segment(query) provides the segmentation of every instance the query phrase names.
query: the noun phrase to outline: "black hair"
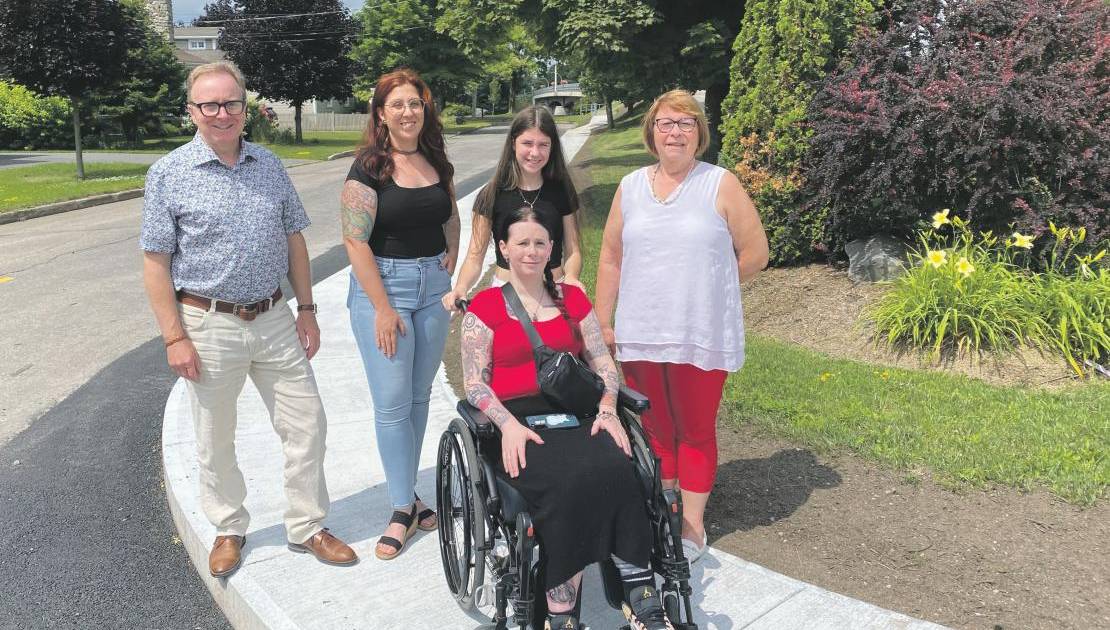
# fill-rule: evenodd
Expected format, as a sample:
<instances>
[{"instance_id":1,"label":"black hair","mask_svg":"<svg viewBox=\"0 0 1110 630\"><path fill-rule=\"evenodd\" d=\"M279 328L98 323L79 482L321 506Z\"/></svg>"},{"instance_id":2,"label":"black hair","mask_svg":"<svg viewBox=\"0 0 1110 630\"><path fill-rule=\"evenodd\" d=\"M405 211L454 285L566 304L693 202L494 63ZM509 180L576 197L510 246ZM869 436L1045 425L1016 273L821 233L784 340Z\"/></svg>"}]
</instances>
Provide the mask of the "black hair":
<instances>
[{"instance_id":1,"label":"black hair","mask_svg":"<svg viewBox=\"0 0 1110 630\"><path fill-rule=\"evenodd\" d=\"M547 232L549 236L553 233L553 228L543 215L537 213L530 206L523 206L503 216L494 228L494 233L498 242L508 242L508 235L510 227L516 223L527 222L535 223L543 227ZM581 338L578 328L571 320L566 310L563 297L554 281L550 265L544 265L544 287L570 328L576 340Z\"/></svg>"}]
</instances>

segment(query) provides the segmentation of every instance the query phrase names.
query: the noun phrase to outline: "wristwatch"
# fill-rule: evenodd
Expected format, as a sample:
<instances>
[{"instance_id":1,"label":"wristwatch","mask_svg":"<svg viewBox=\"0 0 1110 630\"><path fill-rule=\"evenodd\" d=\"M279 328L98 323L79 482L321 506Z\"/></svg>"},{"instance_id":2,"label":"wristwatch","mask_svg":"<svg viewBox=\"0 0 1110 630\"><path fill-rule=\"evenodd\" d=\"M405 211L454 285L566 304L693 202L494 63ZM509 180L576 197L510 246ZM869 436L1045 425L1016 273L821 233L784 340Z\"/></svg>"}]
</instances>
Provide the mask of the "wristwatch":
<instances>
[{"instance_id":1,"label":"wristwatch","mask_svg":"<svg viewBox=\"0 0 1110 630\"><path fill-rule=\"evenodd\" d=\"M311 303L307 304L299 304L296 310L299 312L306 311L310 311L315 314L318 313L318 307L316 303Z\"/></svg>"}]
</instances>

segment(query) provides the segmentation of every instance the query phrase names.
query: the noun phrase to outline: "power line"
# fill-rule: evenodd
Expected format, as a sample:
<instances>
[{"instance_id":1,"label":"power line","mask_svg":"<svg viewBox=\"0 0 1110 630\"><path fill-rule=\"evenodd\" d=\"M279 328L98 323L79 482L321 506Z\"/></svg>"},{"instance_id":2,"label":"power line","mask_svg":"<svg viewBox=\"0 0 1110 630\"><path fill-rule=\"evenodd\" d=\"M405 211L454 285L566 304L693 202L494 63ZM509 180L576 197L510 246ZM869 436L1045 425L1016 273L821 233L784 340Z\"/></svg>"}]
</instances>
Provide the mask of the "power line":
<instances>
[{"instance_id":1,"label":"power line","mask_svg":"<svg viewBox=\"0 0 1110 630\"><path fill-rule=\"evenodd\" d=\"M230 22L259 21L305 17L341 14L347 14L346 10L333 11L293 14L278 14L231 18L216 20L198 20L196 25L216 26Z\"/></svg>"},{"instance_id":2,"label":"power line","mask_svg":"<svg viewBox=\"0 0 1110 630\"><path fill-rule=\"evenodd\" d=\"M262 14L251 16L245 16L215 20L196 20L197 25L217 26L229 22L258 21L293 18L298 17L307 17L340 14L347 14L348 10L343 10L306 13L292 14ZM369 8L370 9L409 3L412 0L385 0L373 5L364 5L360 10Z\"/></svg>"}]
</instances>

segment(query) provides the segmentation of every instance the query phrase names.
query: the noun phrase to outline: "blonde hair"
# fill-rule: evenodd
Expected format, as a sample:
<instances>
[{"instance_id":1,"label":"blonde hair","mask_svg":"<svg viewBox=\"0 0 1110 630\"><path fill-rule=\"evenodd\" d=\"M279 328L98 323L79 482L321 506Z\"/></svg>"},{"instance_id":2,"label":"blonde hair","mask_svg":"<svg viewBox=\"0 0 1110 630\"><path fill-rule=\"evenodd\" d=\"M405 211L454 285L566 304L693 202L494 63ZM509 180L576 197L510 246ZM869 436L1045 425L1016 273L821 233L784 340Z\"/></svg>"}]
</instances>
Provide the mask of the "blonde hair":
<instances>
[{"instance_id":1,"label":"blonde hair","mask_svg":"<svg viewBox=\"0 0 1110 630\"><path fill-rule=\"evenodd\" d=\"M230 76L234 79L246 98L245 78L240 69L233 63L229 61L219 61L201 65L194 68L189 74L186 81L187 95L191 100L191 90L196 80L202 76L214 73L222 73Z\"/></svg>"},{"instance_id":2,"label":"blonde hair","mask_svg":"<svg viewBox=\"0 0 1110 630\"><path fill-rule=\"evenodd\" d=\"M696 119L698 134L698 143L695 155L699 158L706 150L710 140L707 119L702 109L690 92L680 89L676 89L667 92L656 98L652 105L645 114L642 123L642 137L644 145L653 156L658 157L653 135L656 117L658 110L665 106Z\"/></svg>"}]
</instances>

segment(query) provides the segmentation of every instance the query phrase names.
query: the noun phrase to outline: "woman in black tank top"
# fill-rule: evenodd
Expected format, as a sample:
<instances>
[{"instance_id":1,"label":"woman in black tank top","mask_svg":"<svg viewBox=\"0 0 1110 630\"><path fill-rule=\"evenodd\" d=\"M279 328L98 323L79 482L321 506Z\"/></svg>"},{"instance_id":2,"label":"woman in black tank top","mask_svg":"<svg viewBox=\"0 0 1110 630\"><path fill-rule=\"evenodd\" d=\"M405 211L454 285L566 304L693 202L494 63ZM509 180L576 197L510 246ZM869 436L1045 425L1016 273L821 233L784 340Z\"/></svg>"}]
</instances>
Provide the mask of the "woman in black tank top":
<instances>
[{"instance_id":1,"label":"woman in black tank top","mask_svg":"<svg viewBox=\"0 0 1110 630\"><path fill-rule=\"evenodd\" d=\"M473 210L471 239L456 284L443 298L444 307L454 311L456 299L465 298L480 277L486 252L501 220L522 207L529 207L552 228L553 249L549 266L555 280L583 288L578 278L582 266L577 217L578 199L565 164L557 127L551 113L543 106L530 106L518 113L513 120L498 165L492 178L478 194ZM495 247L498 270L496 279L504 283L508 277L508 265Z\"/></svg>"},{"instance_id":2,"label":"woman in black tank top","mask_svg":"<svg viewBox=\"0 0 1110 630\"><path fill-rule=\"evenodd\" d=\"M417 74L405 68L380 77L371 104L366 143L358 152L341 195L343 239L352 267L348 303L352 329L361 353L374 407L375 434L387 482L393 516L374 553L383 561L396 557L415 528L429 530L437 528L437 516L414 495L415 477L427 419L431 386L442 357L451 313L441 305L441 297L448 292L459 245L459 219L452 181L454 169L446 157L441 125L430 90Z\"/></svg>"}]
</instances>

